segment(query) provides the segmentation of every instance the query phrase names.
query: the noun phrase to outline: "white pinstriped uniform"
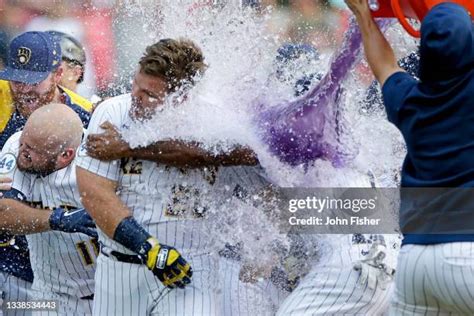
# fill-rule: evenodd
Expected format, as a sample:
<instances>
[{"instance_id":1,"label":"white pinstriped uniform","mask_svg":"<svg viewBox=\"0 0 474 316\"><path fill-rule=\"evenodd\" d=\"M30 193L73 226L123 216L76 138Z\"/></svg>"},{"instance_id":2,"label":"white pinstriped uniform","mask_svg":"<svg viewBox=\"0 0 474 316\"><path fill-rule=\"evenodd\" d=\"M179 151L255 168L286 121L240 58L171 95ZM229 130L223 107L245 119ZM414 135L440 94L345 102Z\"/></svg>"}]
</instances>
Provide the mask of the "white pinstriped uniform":
<instances>
[{"instance_id":1,"label":"white pinstriped uniform","mask_svg":"<svg viewBox=\"0 0 474 316\"><path fill-rule=\"evenodd\" d=\"M30 282L4 272L0 272L0 316L4 315L7 316L26 316L31 315L31 311L25 310L11 310L3 312L2 311L3 302L10 301L18 302L19 301L27 301L32 299L31 286ZM0 156L3 161L3 165L0 171L1 177L12 178L15 171L15 157L5 149L0 155Z\"/></svg>"},{"instance_id":2,"label":"white pinstriped uniform","mask_svg":"<svg viewBox=\"0 0 474 316\"><path fill-rule=\"evenodd\" d=\"M393 284L388 285L386 289L382 289L377 282L376 289L371 289L366 285L359 285L360 272L353 269L354 263L364 258L371 246L371 243L353 243L353 234L331 234L322 236L323 248L327 248L328 253L323 253L323 258L314 266L288 298L283 302L277 314L279 316L322 315L383 315L387 313L393 289ZM387 246L387 257L384 261L394 268L399 247L400 239L398 235L390 234L383 235ZM370 187L370 183L364 176L352 177L348 176L343 183L347 187ZM363 235L365 239L370 240L369 235Z\"/></svg>"},{"instance_id":3,"label":"white pinstriped uniform","mask_svg":"<svg viewBox=\"0 0 474 316\"><path fill-rule=\"evenodd\" d=\"M222 308L221 315L230 315L234 316L245 315L274 315L279 306L283 300L289 293L278 288L267 278L262 279L255 283L247 283L240 280L239 275L242 266L241 262L235 259L221 257L219 261L219 274L220 286L222 293ZM244 216L252 217L252 210L258 212L262 211L258 206L253 208L251 206L252 202L256 200L253 197L263 190L269 187L270 183L267 180L263 169L259 166L254 167L242 166L229 167L219 168L213 189L217 191L212 195L212 199L216 199L221 206L217 211L227 212L240 211L233 209L230 199L238 199L244 205L249 205L247 210ZM254 230L259 231L263 227L272 223L266 222L261 218L257 218L250 227L243 227L243 225L236 225L241 229L247 229L244 231L236 232L236 234L247 234ZM256 252L254 258L258 265L260 253ZM216 234L221 233L216 230Z\"/></svg>"},{"instance_id":4,"label":"white pinstriped uniform","mask_svg":"<svg viewBox=\"0 0 474 316\"><path fill-rule=\"evenodd\" d=\"M395 281L396 285L390 308L390 315L474 315L474 242L453 242L429 245L418 245L410 244L402 246L399 256Z\"/></svg>"},{"instance_id":5,"label":"white pinstriped uniform","mask_svg":"<svg viewBox=\"0 0 474 316\"><path fill-rule=\"evenodd\" d=\"M94 293L94 278L96 254L98 250L95 243L89 236L79 233L66 233L55 231L51 231L42 233L27 235L28 245L30 252L30 259L34 275L32 290L34 299L49 300L56 300L59 304L58 315L91 315L92 299L81 299L90 296ZM14 172L12 187L23 193L26 197L26 201L38 204L42 208L51 208L63 206L73 207L82 207L76 183L75 165L73 161L69 166L44 177L24 173L18 170ZM4 146L3 151L7 151L17 156L19 147L20 131L11 137ZM36 314L55 314L51 312L40 312Z\"/></svg>"},{"instance_id":6,"label":"white pinstriped uniform","mask_svg":"<svg viewBox=\"0 0 474 316\"><path fill-rule=\"evenodd\" d=\"M24 301L30 301L32 298L31 287L31 283L27 281L22 279L6 273L0 272L0 316L27 316L31 315L31 311L27 310L11 310L2 312L3 301L9 301L13 302Z\"/></svg>"},{"instance_id":7,"label":"white pinstriped uniform","mask_svg":"<svg viewBox=\"0 0 474 316\"><path fill-rule=\"evenodd\" d=\"M192 284L184 289L167 290L161 283L144 265L125 263L103 255L99 256L96 278L96 293L93 315L113 315L117 314L134 315L219 315L219 294L217 290L217 278L218 260L217 255L210 255L213 243L210 233L205 230L204 221L200 216L200 210L195 204L195 195L199 195L195 188L204 188L208 182L208 175L201 170L189 170L185 172L148 161L125 159L109 162L102 162L86 156L86 151L81 147L78 156L77 165L93 173L117 182L120 197L130 210L136 220L161 243L175 247L191 265L193 269ZM127 94L107 100L97 108L89 124L88 134L100 132L101 123L108 121L120 128L130 122L129 111L131 104L131 96ZM128 254L133 254L130 250L109 238L99 230L99 239L105 248Z\"/></svg>"}]
</instances>

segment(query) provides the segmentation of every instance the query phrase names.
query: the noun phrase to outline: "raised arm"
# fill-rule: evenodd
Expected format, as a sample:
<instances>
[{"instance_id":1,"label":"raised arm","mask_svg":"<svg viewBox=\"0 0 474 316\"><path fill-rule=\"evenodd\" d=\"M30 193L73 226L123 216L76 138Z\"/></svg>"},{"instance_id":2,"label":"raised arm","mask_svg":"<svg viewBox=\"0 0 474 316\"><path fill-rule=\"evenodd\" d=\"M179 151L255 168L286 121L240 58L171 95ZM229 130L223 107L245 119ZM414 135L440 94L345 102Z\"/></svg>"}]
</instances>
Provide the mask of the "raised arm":
<instances>
[{"instance_id":1,"label":"raised arm","mask_svg":"<svg viewBox=\"0 0 474 316\"><path fill-rule=\"evenodd\" d=\"M257 165L258 161L255 153L248 147L239 146L228 152L216 155L203 149L197 142L187 142L175 140L159 141L148 146L131 149L129 145L123 140L115 127L110 122L106 122L100 126L105 131L102 133L89 135L87 141L87 152L89 156L101 160L112 160L130 157L157 162L158 163L176 167L197 168L212 166L253 165Z\"/></svg>"},{"instance_id":2,"label":"raised arm","mask_svg":"<svg viewBox=\"0 0 474 316\"><path fill-rule=\"evenodd\" d=\"M362 36L365 54L369 65L376 78L382 86L389 77L396 72L403 71L398 65L394 52L390 45L375 22L370 12L370 9L367 0L344 0L354 14L360 28Z\"/></svg>"}]
</instances>

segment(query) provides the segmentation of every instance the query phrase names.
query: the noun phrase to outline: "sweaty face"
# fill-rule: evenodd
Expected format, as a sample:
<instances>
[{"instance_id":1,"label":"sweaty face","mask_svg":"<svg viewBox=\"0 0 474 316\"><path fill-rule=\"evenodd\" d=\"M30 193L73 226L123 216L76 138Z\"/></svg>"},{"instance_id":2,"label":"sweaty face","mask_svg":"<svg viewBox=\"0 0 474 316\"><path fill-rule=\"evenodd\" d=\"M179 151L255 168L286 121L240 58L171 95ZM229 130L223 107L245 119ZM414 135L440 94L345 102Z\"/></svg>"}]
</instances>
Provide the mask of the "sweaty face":
<instances>
[{"instance_id":1,"label":"sweaty face","mask_svg":"<svg viewBox=\"0 0 474 316\"><path fill-rule=\"evenodd\" d=\"M40 135L33 133L24 132L20 138L20 147L17 159L18 168L22 171L29 173L40 175L47 175L55 171L56 169L58 155L61 153L61 149L51 145Z\"/></svg>"},{"instance_id":2,"label":"sweaty face","mask_svg":"<svg viewBox=\"0 0 474 316\"><path fill-rule=\"evenodd\" d=\"M11 87L13 99L17 108L21 114L27 117L35 110L44 105L52 102L54 98L57 87L53 79L53 74L49 74L49 76L44 80L36 84L31 85L18 82L10 82L10 87Z\"/></svg>"},{"instance_id":3,"label":"sweaty face","mask_svg":"<svg viewBox=\"0 0 474 316\"><path fill-rule=\"evenodd\" d=\"M168 89L165 81L158 77L149 75L138 71L134 78L132 89L132 98L131 117L136 120L146 120L151 118L159 107L163 105L163 101L167 94Z\"/></svg>"}]
</instances>

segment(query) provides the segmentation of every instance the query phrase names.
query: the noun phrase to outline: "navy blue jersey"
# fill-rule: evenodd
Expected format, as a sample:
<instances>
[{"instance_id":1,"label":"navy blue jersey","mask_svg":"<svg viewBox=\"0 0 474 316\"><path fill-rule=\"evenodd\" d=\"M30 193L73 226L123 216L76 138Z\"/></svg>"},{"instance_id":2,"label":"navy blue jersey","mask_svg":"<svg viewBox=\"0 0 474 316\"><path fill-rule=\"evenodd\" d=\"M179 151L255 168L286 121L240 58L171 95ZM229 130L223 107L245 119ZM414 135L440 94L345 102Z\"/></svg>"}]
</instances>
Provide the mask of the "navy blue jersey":
<instances>
[{"instance_id":1,"label":"navy blue jersey","mask_svg":"<svg viewBox=\"0 0 474 316\"><path fill-rule=\"evenodd\" d=\"M400 225L405 236L404 243L427 244L461 241L474 241L474 204L470 188L474 186L474 27L470 17L461 6L449 2L435 6L422 22L421 32L419 81L405 72L398 72L389 77L383 87L383 96L388 118L401 132L407 145L407 154L402 167L401 188L434 188L432 189L402 190L402 202L400 210ZM453 189L440 191L440 187Z\"/></svg>"},{"instance_id":2,"label":"navy blue jersey","mask_svg":"<svg viewBox=\"0 0 474 316\"><path fill-rule=\"evenodd\" d=\"M0 271L10 274L30 282L33 282L33 273L30 264L28 246L25 236L15 236L8 234L0 234ZM22 201L26 200L25 199L22 193L12 188L11 190L2 192L4 198L10 198Z\"/></svg>"}]
</instances>

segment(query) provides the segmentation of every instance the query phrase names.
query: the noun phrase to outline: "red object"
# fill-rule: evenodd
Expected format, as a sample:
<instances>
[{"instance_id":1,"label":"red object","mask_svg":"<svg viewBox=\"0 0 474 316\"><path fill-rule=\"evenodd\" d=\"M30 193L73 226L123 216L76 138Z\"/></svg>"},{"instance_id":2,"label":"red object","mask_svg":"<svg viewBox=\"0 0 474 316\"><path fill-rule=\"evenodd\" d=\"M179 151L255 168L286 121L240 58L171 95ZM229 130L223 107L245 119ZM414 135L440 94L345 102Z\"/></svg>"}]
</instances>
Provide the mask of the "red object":
<instances>
[{"instance_id":1,"label":"red object","mask_svg":"<svg viewBox=\"0 0 474 316\"><path fill-rule=\"evenodd\" d=\"M81 19L85 28L85 38L92 57L92 64L94 67L96 86L99 91L105 91L109 89L109 85L115 81L114 74L116 71L116 48L112 26L113 24L113 14L111 9L103 8L92 8L84 11Z\"/></svg>"},{"instance_id":2,"label":"red object","mask_svg":"<svg viewBox=\"0 0 474 316\"><path fill-rule=\"evenodd\" d=\"M453 2L462 5L470 14L474 19L474 0L401 0L378 0L379 4L379 10L371 12L374 17L389 17L391 18L396 17L409 34L415 37L420 37L420 32L412 27L405 18L413 18L422 21L423 19L431 8L440 3L447 2Z\"/></svg>"}]
</instances>

